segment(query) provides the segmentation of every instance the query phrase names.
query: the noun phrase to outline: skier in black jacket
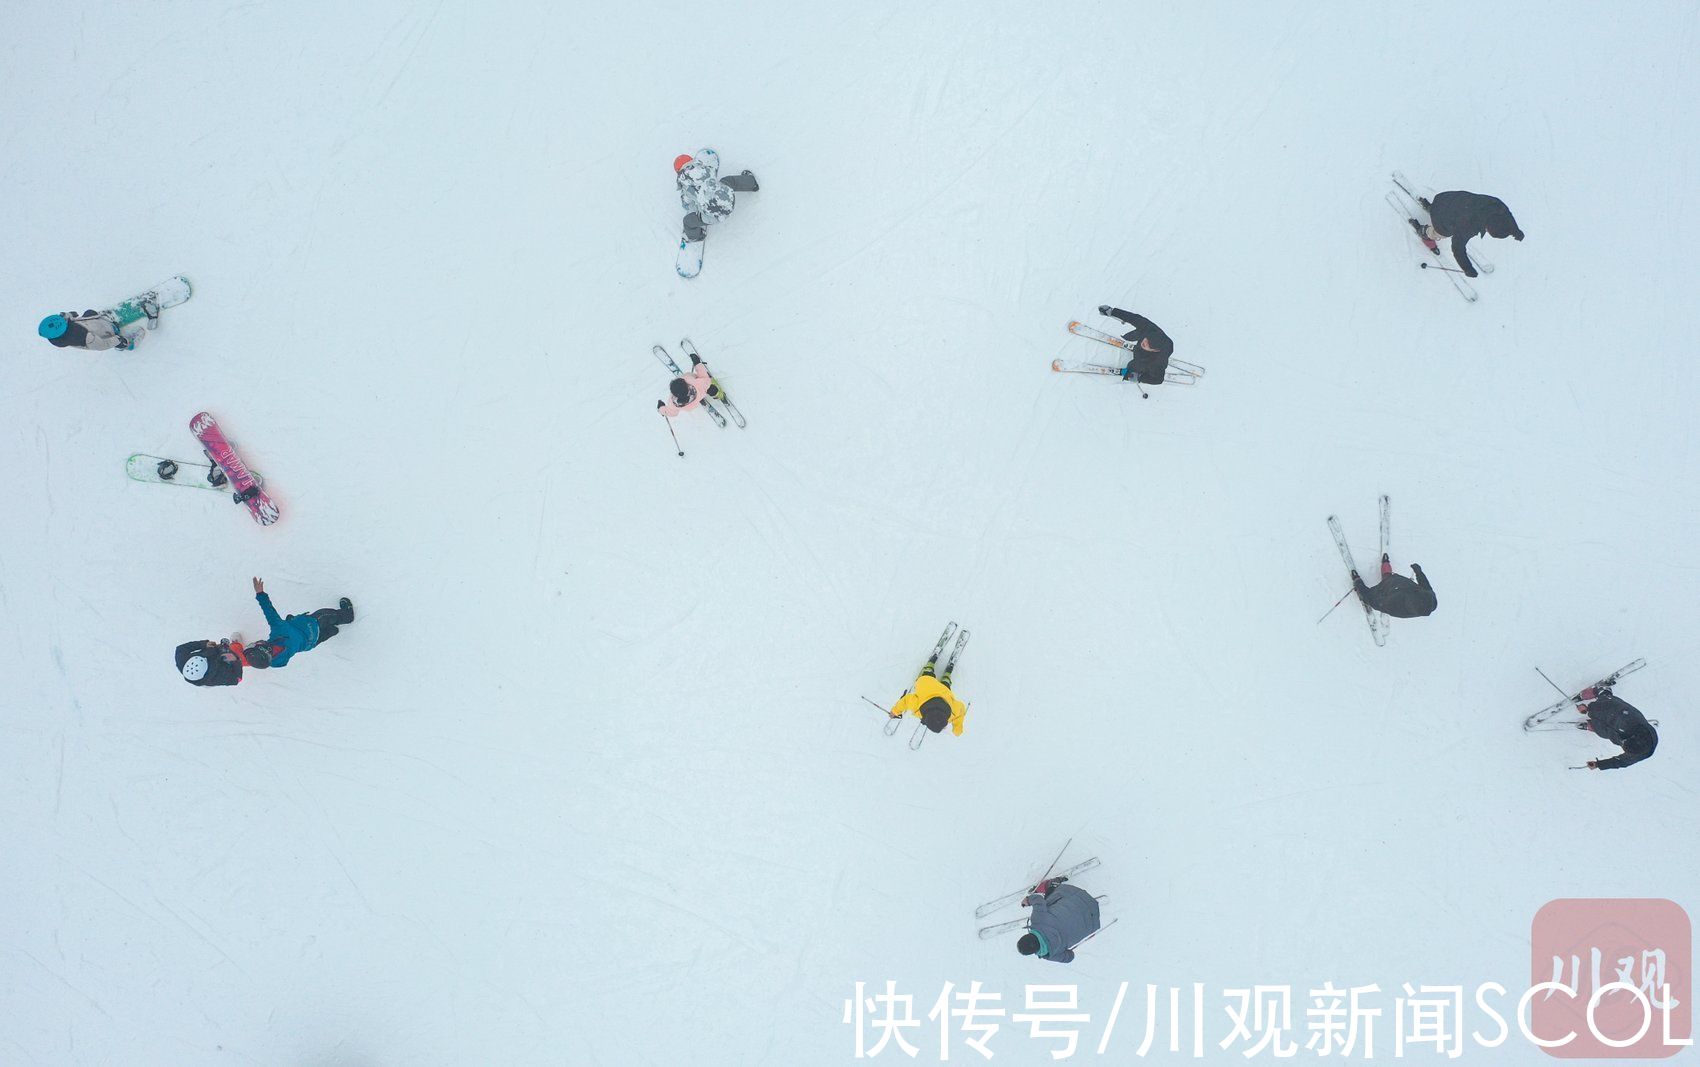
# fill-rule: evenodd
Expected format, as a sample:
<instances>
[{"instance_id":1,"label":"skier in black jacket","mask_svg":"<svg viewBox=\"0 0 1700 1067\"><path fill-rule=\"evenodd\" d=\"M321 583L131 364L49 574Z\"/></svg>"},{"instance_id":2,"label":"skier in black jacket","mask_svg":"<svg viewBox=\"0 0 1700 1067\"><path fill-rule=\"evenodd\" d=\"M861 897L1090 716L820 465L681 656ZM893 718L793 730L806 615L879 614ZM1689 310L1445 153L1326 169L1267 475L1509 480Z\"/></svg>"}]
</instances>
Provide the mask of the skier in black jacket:
<instances>
[{"instance_id":1,"label":"skier in black jacket","mask_svg":"<svg viewBox=\"0 0 1700 1067\"><path fill-rule=\"evenodd\" d=\"M1174 352L1174 344L1164 331L1146 317L1102 304L1098 309L1101 315L1115 318L1134 329L1123 335L1123 339L1137 348L1122 373L1123 380L1137 379L1141 384L1154 385L1163 384L1170 359Z\"/></svg>"},{"instance_id":2,"label":"skier in black jacket","mask_svg":"<svg viewBox=\"0 0 1700 1067\"><path fill-rule=\"evenodd\" d=\"M1654 753L1658 740L1656 729L1639 710L1614 695L1610 689L1589 687L1580 694L1583 702L1577 708L1588 716L1584 727L1604 739L1620 746L1624 750L1620 755L1604 759L1590 759L1586 765L1591 769L1616 769L1626 767L1646 759Z\"/></svg>"},{"instance_id":3,"label":"skier in black jacket","mask_svg":"<svg viewBox=\"0 0 1700 1067\"><path fill-rule=\"evenodd\" d=\"M1468 277L1477 277L1478 273L1467 254L1466 245L1471 238L1486 234L1495 238L1511 237L1520 242L1525 237L1507 206L1495 197L1463 191L1448 191L1437 194L1432 201L1419 198L1419 203L1431 215L1425 236L1433 241L1450 237L1453 259Z\"/></svg>"},{"instance_id":4,"label":"skier in black jacket","mask_svg":"<svg viewBox=\"0 0 1700 1067\"><path fill-rule=\"evenodd\" d=\"M241 642L241 635L237 634L219 641L205 640L192 641L176 646L175 661L182 676L191 684L199 686L228 686L240 683L246 661Z\"/></svg>"},{"instance_id":5,"label":"skier in black jacket","mask_svg":"<svg viewBox=\"0 0 1700 1067\"><path fill-rule=\"evenodd\" d=\"M1352 575L1353 587L1362 602L1372 609L1397 618L1410 618L1431 615L1437 607L1437 598L1420 565L1412 563L1415 580L1393 574L1389 557L1384 553L1381 562L1381 580L1375 587L1367 587L1356 571Z\"/></svg>"}]
</instances>

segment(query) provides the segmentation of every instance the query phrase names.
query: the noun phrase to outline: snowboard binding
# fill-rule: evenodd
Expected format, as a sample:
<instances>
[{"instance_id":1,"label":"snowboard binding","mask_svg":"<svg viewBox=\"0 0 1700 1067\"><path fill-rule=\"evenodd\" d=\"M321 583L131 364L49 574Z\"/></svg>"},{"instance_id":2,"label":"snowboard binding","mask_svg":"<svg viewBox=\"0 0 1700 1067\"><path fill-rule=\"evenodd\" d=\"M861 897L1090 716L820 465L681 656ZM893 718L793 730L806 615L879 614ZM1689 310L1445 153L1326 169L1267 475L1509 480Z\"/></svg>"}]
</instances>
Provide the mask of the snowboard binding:
<instances>
[{"instance_id":1,"label":"snowboard binding","mask_svg":"<svg viewBox=\"0 0 1700 1067\"><path fill-rule=\"evenodd\" d=\"M161 481L172 481L179 472L179 466L175 461L168 459L161 459L156 466L156 473Z\"/></svg>"}]
</instances>

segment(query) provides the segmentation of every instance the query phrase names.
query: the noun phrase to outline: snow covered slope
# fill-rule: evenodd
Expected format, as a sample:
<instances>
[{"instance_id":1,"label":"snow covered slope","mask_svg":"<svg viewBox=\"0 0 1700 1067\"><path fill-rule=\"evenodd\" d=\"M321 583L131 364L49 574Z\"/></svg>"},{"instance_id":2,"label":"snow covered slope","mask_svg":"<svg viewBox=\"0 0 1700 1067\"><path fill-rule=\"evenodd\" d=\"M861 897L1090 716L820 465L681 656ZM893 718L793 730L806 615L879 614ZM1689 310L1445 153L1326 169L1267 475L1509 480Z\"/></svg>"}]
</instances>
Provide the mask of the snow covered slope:
<instances>
[{"instance_id":1,"label":"snow covered slope","mask_svg":"<svg viewBox=\"0 0 1700 1067\"><path fill-rule=\"evenodd\" d=\"M1079 981L1091 1050L1117 986L1523 982L1532 914L1554 896L1696 896L1697 490L1695 123L1697 12L1691 4L851 4L550 4L130 5L97 1L14 10L0 45L0 463L11 483L0 518L0 1060L15 1064L836 1064L854 1061L843 1005L857 981L897 981L925 1013L945 981L983 981L1017 1011L1024 981ZM1034 875L1071 834L1118 923L1061 970L974 937L973 905ZM1474 307L1427 271L1381 200L1388 172L1504 197L1529 239L1496 243ZM194 690L170 670L177 642L261 627L252 574L287 613L354 599L361 617L333 643L234 689ZM1621 692L1662 722L1659 754L1621 774L1566 771L1606 746L1517 728L1549 696L1533 665L1576 685L1639 654L1650 662ZM1376 650L1352 604L1312 624L1346 585L1323 521L1333 511L1368 560L1378 492L1393 495L1395 562L1424 564L1441 604ZM1050 359L1104 356L1063 327L1105 301L1152 316L1209 379L1141 399L1116 381L1050 373ZM193 457L188 418L213 411L285 512L265 530L218 496L126 482L130 451ZM60 353L32 335L42 314L107 304L180 270L197 291L136 354ZM975 631L956 677L968 730L909 752L860 698L895 700L948 618ZM763 182L711 236L701 278L677 279L671 158L707 143ZM690 335L750 416L747 431L680 419L681 461L652 409L666 386L648 347ZM998 1063L1050 1063L1047 1044L1006 1023ZM1475 1062L1543 1062L1525 1045Z\"/></svg>"}]
</instances>

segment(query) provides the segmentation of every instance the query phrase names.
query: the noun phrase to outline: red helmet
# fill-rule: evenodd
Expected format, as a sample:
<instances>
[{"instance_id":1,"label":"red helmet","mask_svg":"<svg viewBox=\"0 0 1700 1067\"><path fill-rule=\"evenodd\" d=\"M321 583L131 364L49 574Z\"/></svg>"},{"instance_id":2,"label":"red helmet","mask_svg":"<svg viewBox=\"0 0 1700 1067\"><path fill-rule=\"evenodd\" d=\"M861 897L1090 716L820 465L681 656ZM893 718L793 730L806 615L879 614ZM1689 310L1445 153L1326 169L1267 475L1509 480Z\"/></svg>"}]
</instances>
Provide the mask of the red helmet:
<instances>
[{"instance_id":1,"label":"red helmet","mask_svg":"<svg viewBox=\"0 0 1700 1067\"><path fill-rule=\"evenodd\" d=\"M688 154L681 154L674 159L673 166L676 174L687 164L693 161L693 157Z\"/></svg>"}]
</instances>

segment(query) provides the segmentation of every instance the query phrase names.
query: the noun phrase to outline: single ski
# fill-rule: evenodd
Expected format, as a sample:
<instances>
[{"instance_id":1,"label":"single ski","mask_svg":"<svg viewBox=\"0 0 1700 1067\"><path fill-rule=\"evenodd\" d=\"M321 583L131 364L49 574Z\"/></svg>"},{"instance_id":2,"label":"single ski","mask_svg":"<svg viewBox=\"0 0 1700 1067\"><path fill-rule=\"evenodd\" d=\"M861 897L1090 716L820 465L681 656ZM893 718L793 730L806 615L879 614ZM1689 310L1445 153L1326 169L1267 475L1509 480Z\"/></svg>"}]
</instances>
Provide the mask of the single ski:
<instances>
[{"instance_id":1,"label":"single ski","mask_svg":"<svg viewBox=\"0 0 1700 1067\"><path fill-rule=\"evenodd\" d=\"M1390 496L1382 493L1378 502L1380 537L1380 553L1378 564L1389 561L1390 531ZM1375 612L1375 621L1380 628L1381 638L1378 643L1384 643L1390 631L1391 617L1381 612Z\"/></svg>"},{"instance_id":2,"label":"single ski","mask_svg":"<svg viewBox=\"0 0 1700 1067\"><path fill-rule=\"evenodd\" d=\"M200 488L218 492L228 492L228 480L223 471L214 464L194 461L182 461L153 455L137 453L129 456L126 461L126 474L133 480L146 483ZM256 481L264 481L256 474Z\"/></svg>"},{"instance_id":3,"label":"single ski","mask_svg":"<svg viewBox=\"0 0 1700 1067\"><path fill-rule=\"evenodd\" d=\"M968 642L970 635L970 631L964 628L958 633L956 641L946 662L945 675L951 674L958 659Z\"/></svg>"},{"instance_id":4,"label":"single ski","mask_svg":"<svg viewBox=\"0 0 1700 1067\"><path fill-rule=\"evenodd\" d=\"M1437 265L1463 298L1472 303L1479 297L1460 270L1445 267L1440 261L1442 256L1437 243L1428 238L1424 229L1428 215L1416 203L1402 197L1399 191L1389 191L1386 195L1386 200L1395 213L1406 220L1415 235L1437 262L1433 264L1418 264L1422 266Z\"/></svg>"},{"instance_id":5,"label":"single ski","mask_svg":"<svg viewBox=\"0 0 1700 1067\"><path fill-rule=\"evenodd\" d=\"M1359 574L1337 517L1332 515L1327 518L1328 526L1343 560L1353 578L1359 579ZM1376 622L1376 612L1359 597L1360 605L1363 609L1368 627L1376 644L1380 646L1385 644L1386 636Z\"/></svg>"},{"instance_id":6,"label":"single ski","mask_svg":"<svg viewBox=\"0 0 1700 1067\"><path fill-rule=\"evenodd\" d=\"M657 344L652 346L652 352L661 363L676 377L684 377L685 373L669 353L663 346Z\"/></svg>"},{"instance_id":7,"label":"single ski","mask_svg":"<svg viewBox=\"0 0 1700 1067\"><path fill-rule=\"evenodd\" d=\"M1024 888L983 903L976 908L975 919L981 919L992 913L1018 901L1033 892L1038 883L1034 883ZM1096 868L1101 864L1097 857L1092 857L1054 874L1047 874L1046 878L1053 880L1059 878L1071 878L1077 874Z\"/></svg>"},{"instance_id":8,"label":"single ski","mask_svg":"<svg viewBox=\"0 0 1700 1067\"><path fill-rule=\"evenodd\" d=\"M1406 195L1412 201L1428 215L1428 210L1425 205L1432 200L1432 196L1419 193L1414 185L1401 172L1395 171L1390 175L1392 180ZM1474 267L1482 274L1490 274L1494 272L1494 266L1475 250L1468 253ZM1432 194L1432 190L1425 190L1427 194Z\"/></svg>"},{"instance_id":9,"label":"single ski","mask_svg":"<svg viewBox=\"0 0 1700 1067\"><path fill-rule=\"evenodd\" d=\"M1579 690L1576 694L1542 708L1525 719L1524 730L1530 731L1549 721L1562 712L1575 706L1580 700L1581 694ZM1646 666L1645 658L1637 658L1614 671L1605 678L1592 684L1591 688L1609 687L1615 685L1619 679Z\"/></svg>"},{"instance_id":10,"label":"single ski","mask_svg":"<svg viewBox=\"0 0 1700 1067\"><path fill-rule=\"evenodd\" d=\"M1121 377L1124 368L1087 362L1063 360L1059 358L1052 361L1051 368L1054 372L1073 373L1083 373ZM1201 370L1196 372L1175 366L1176 361L1171 358L1170 366L1165 373L1165 384L1192 385L1197 383L1202 374Z\"/></svg>"},{"instance_id":11,"label":"single ski","mask_svg":"<svg viewBox=\"0 0 1700 1067\"><path fill-rule=\"evenodd\" d=\"M1545 732L1552 731L1586 729L1589 720L1583 719L1575 720L1559 720L1555 721L1549 720L1533 725L1524 725L1525 732Z\"/></svg>"},{"instance_id":12,"label":"single ski","mask_svg":"<svg viewBox=\"0 0 1700 1067\"><path fill-rule=\"evenodd\" d=\"M669 353L659 344L652 346L652 351L661 362L672 372L675 377L682 378L686 377L686 372L682 371ZM724 428L727 424L725 416L704 397L702 401L702 405L720 427Z\"/></svg>"},{"instance_id":13,"label":"single ski","mask_svg":"<svg viewBox=\"0 0 1700 1067\"><path fill-rule=\"evenodd\" d=\"M735 423L741 429L746 427L747 423L741 412L731 400L724 386L717 377L711 376L711 381L717 388L720 394L718 400L725 407ZM698 362L705 362L689 338L682 338L679 343L682 350L689 356L695 356Z\"/></svg>"},{"instance_id":14,"label":"single ski","mask_svg":"<svg viewBox=\"0 0 1700 1067\"><path fill-rule=\"evenodd\" d=\"M1001 934L1020 928L1026 928L1029 923L1028 918L1024 917L981 927L978 931L978 937L982 940L988 940Z\"/></svg>"},{"instance_id":15,"label":"single ski","mask_svg":"<svg viewBox=\"0 0 1700 1067\"><path fill-rule=\"evenodd\" d=\"M918 722L910 740L908 746L912 750L918 750L924 741L926 736L926 727L924 722Z\"/></svg>"},{"instance_id":16,"label":"single ski","mask_svg":"<svg viewBox=\"0 0 1700 1067\"><path fill-rule=\"evenodd\" d=\"M276 504L262 489L259 481L248 469L242 459L228 441L212 415L204 411L197 414L190 422L190 428L207 453L210 460L219 466L229 480L234 500L246 505L255 520L263 526L268 526L280 520L280 511Z\"/></svg>"}]
</instances>

